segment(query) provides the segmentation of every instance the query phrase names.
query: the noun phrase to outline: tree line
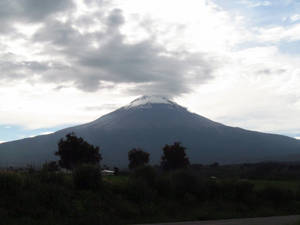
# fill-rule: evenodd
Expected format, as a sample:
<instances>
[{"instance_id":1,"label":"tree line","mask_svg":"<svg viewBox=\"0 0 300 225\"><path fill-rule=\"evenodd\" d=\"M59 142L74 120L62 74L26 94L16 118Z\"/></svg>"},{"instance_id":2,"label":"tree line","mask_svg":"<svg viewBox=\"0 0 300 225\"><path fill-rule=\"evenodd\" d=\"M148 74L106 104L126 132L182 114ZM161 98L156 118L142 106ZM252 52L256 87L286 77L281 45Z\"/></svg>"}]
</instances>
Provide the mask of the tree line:
<instances>
[{"instance_id":1,"label":"tree line","mask_svg":"<svg viewBox=\"0 0 300 225\"><path fill-rule=\"evenodd\" d=\"M26 171L0 171L0 224L11 225L54 225L86 225L112 225L137 224L216 219L296 214L300 214L300 187L288 185L297 184L298 179L275 183L264 180L255 180L256 174L263 176L275 172L282 173L289 169L286 166L277 164L247 165L190 165L188 158L185 153L186 149L179 143L163 146L160 167L149 166L150 154L138 148L130 150L128 154L130 172L123 172L118 176L110 176L102 177L100 167L101 156L100 148L93 146L74 134L69 134L59 141L56 155L59 156L59 161L44 164L43 168L38 170L31 169ZM289 170L297 171L297 165L290 165ZM61 171L61 168L67 169L67 173Z\"/></svg>"},{"instance_id":2,"label":"tree line","mask_svg":"<svg viewBox=\"0 0 300 225\"><path fill-rule=\"evenodd\" d=\"M58 144L58 151L54 154L60 157L57 166L55 162L51 162L51 166L54 168L60 167L65 169L72 170L77 167L84 164L96 165L100 165L102 158L99 147L91 145L82 138L81 137L77 137L74 133L66 134L66 137L61 139ZM186 154L186 148L179 143L180 142L176 142L172 145L165 145L162 150L161 164L161 168L166 171L187 168L190 164L189 160ZM148 164L150 159L150 154L144 151L140 148L134 148L128 152L129 169L133 170L137 168L142 167Z\"/></svg>"}]
</instances>

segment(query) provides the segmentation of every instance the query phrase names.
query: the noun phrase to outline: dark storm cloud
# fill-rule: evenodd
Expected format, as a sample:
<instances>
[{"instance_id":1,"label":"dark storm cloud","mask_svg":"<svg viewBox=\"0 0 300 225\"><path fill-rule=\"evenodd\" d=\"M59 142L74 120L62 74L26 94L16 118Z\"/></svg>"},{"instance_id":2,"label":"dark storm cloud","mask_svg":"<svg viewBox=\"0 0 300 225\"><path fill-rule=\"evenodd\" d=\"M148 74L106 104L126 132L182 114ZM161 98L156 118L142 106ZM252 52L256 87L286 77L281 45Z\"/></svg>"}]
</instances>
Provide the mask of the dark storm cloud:
<instances>
[{"instance_id":1,"label":"dark storm cloud","mask_svg":"<svg viewBox=\"0 0 300 225\"><path fill-rule=\"evenodd\" d=\"M157 34L152 34L151 38L133 44L126 41L126 35L120 31L126 22L121 9L108 10L102 9L89 15L84 15L75 19L70 19L64 23L46 16L61 10L68 5L57 0L55 4L61 4L59 7L53 3L49 3L48 10L44 9L41 4L33 5L37 0L31 0L18 2L12 1L26 9L25 11L31 7L36 11L27 20L32 20L45 19L44 26L36 32L31 41L35 43L41 43L44 47L44 51L40 54L49 55L54 59L48 62L32 62L34 61L18 62L14 69L22 71L22 76L32 76L30 72L38 73L44 82L51 82L57 84L58 90L64 87L63 82L67 81L72 83L81 90L90 92L105 88L112 88L116 85L123 84L130 84L130 88L126 91L136 94L161 94L171 96L182 94L190 91L192 85L201 84L212 77L214 69L219 66L218 62L205 54L199 53L191 53L184 51L169 51L163 46L158 44L155 40ZM87 29L100 24L104 28L91 32L83 32L80 28ZM9 68L3 68L6 74L13 74L14 64ZM98 44L98 48L92 46Z\"/></svg>"}]
</instances>

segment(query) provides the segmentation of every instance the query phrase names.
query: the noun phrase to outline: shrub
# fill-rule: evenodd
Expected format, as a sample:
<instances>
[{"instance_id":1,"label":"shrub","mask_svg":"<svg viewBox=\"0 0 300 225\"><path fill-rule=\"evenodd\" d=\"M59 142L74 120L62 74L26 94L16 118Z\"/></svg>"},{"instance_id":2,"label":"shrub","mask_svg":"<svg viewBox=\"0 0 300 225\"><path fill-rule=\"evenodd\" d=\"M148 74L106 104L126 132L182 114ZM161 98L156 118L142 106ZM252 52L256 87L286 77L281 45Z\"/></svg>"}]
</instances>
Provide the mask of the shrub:
<instances>
[{"instance_id":1,"label":"shrub","mask_svg":"<svg viewBox=\"0 0 300 225\"><path fill-rule=\"evenodd\" d=\"M66 180L64 174L62 173L50 172L43 170L39 172L37 176L40 182L44 183L55 184L63 185L66 184Z\"/></svg>"},{"instance_id":2,"label":"shrub","mask_svg":"<svg viewBox=\"0 0 300 225\"><path fill-rule=\"evenodd\" d=\"M94 190L99 189L102 184L102 179L100 167L98 166L87 164L83 164L76 168L73 172L73 181L76 188L82 190L90 190L88 189Z\"/></svg>"},{"instance_id":3,"label":"shrub","mask_svg":"<svg viewBox=\"0 0 300 225\"><path fill-rule=\"evenodd\" d=\"M236 181L232 180L224 180L226 181L219 182L219 192L220 196L218 197L228 200L233 200L235 199L235 195Z\"/></svg>"},{"instance_id":4,"label":"shrub","mask_svg":"<svg viewBox=\"0 0 300 225\"><path fill-rule=\"evenodd\" d=\"M294 193L290 190L285 189L277 187L271 186L264 188L260 193L260 197L265 200L269 201L278 206L279 205L286 204L286 203L291 201L294 199L295 199Z\"/></svg>"},{"instance_id":5,"label":"shrub","mask_svg":"<svg viewBox=\"0 0 300 225\"><path fill-rule=\"evenodd\" d=\"M156 180L155 187L155 188L160 196L166 197L170 196L171 192L170 193L171 187L171 181L170 176L169 176L165 174L164 175L158 176Z\"/></svg>"},{"instance_id":6,"label":"shrub","mask_svg":"<svg viewBox=\"0 0 300 225\"><path fill-rule=\"evenodd\" d=\"M70 211L69 204L70 204L68 200L70 199L69 195L70 195L69 191L60 185L53 184L49 183L49 184L40 185L40 187L35 190L37 198L38 198L39 206L50 210L54 210L61 213L65 213L69 211Z\"/></svg>"},{"instance_id":7,"label":"shrub","mask_svg":"<svg viewBox=\"0 0 300 225\"><path fill-rule=\"evenodd\" d=\"M44 171L50 172L54 172L59 171L59 166L57 162L55 161L50 161L52 162L47 163L49 162L44 163L42 169Z\"/></svg>"},{"instance_id":8,"label":"shrub","mask_svg":"<svg viewBox=\"0 0 300 225\"><path fill-rule=\"evenodd\" d=\"M183 171L177 171L172 174L171 180L173 189L175 193L175 195L183 197L186 193L194 194L197 193L198 185L198 178L188 171L181 170Z\"/></svg>"},{"instance_id":9,"label":"shrub","mask_svg":"<svg viewBox=\"0 0 300 225\"><path fill-rule=\"evenodd\" d=\"M5 194L14 194L22 190L23 180L21 176L19 174L11 172L0 172L0 192L2 192Z\"/></svg>"},{"instance_id":10,"label":"shrub","mask_svg":"<svg viewBox=\"0 0 300 225\"><path fill-rule=\"evenodd\" d=\"M157 175L156 171L153 167L149 166L143 166L138 168L132 173L132 177L140 179L146 182L147 185L153 186L155 183Z\"/></svg>"},{"instance_id":11,"label":"shrub","mask_svg":"<svg viewBox=\"0 0 300 225\"><path fill-rule=\"evenodd\" d=\"M220 184L214 180L210 180L206 183L206 187L208 191L208 195L207 195L209 199L220 199L221 195L221 193L222 189Z\"/></svg>"},{"instance_id":12,"label":"shrub","mask_svg":"<svg viewBox=\"0 0 300 225\"><path fill-rule=\"evenodd\" d=\"M235 186L235 197L237 201L249 201L253 200L255 194L254 193L254 184L247 181L239 181L241 182L237 182Z\"/></svg>"},{"instance_id":13,"label":"shrub","mask_svg":"<svg viewBox=\"0 0 300 225\"><path fill-rule=\"evenodd\" d=\"M128 185L128 190L129 198L134 201L137 202L145 202L153 201L155 197L156 193L154 189L149 186L144 179L138 178L132 178L134 177L130 178Z\"/></svg>"}]
</instances>

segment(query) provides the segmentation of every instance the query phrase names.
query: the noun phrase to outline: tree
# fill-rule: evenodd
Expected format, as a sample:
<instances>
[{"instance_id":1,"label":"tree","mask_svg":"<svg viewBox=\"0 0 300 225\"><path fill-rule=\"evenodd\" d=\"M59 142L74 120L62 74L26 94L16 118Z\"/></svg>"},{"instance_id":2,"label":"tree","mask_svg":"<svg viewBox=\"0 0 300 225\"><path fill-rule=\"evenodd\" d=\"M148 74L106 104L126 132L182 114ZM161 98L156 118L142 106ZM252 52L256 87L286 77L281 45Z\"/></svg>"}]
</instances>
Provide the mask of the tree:
<instances>
[{"instance_id":1,"label":"tree","mask_svg":"<svg viewBox=\"0 0 300 225\"><path fill-rule=\"evenodd\" d=\"M59 164L62 168L71 169L73 169L78 166L82 164L92 164L97 165L102 158L100 153L99 152L99 147L95 147L87 142L82 138L81 137L77 137L74 133L69 133L71 134L67 134L65 140L64 138L60 139L59 143L58 144L58 151L54 154L60 157Z\"/></svg>"},{"instance_id":2,"label":"tree","mask_svg":"<svg viewBox=\"0 0 300 225\"><path fill-rule=\"evenodd\" d=\"M185 168L189 165L189 160L185 152L186 148L180 145L182 144L178 142L176 142L172 145L165 145L163 149L163 154L161 160L161 165L163 169L168 170L174 170L178 169Z\"/></svg>"},{"instance_id":3,"label":"tree","mask_svg":"<svg viewBox=\"0 0 300 225\"><path fill-rule=\"evenodd\" d=\"M139 148L135 148L128 152L129 166L130 169L135 169L142 166L146 165L149 161L149 153L143 151L143 150Z\"/></svg>"},{"instance_id":4,"label":"tree","mask_svg":"<svg viewBox=\"0 0 300 225\"><path fill-rule=\"evenodd\" d=\"M114 167L114 173L115 175L119 175L120 171L121 170L117 167Z\"/></svg>"}]
</instances>

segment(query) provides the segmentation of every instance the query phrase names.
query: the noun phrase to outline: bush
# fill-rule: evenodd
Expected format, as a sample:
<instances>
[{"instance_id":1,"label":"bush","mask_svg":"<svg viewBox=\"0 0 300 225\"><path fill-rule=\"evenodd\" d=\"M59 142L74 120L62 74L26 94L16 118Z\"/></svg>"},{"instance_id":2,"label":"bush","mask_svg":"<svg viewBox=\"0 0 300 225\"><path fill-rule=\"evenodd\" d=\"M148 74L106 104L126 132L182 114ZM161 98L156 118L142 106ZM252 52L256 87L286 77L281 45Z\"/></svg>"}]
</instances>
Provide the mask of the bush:
<instances>
[{"instance_id":1,"label":"bush","mask_svg":"<svg viewBox=\"0 0 300 225\"><path fill-rule=\"evenodd\" d=\"M222 188L220 184L216 181L214 180L210 180L206 183L206 187L208 191L208 196L207 194L208 199L213 200L211 199L217 200L215 199L220 199L221 197Z\"/></svg>"},{"instance_id":2,"label":"bush","mask_svg":"<svg viewBox=\"0 0 300 225\"><path fill-rule=\"evenodd\" d=\"M57 162L55 161L50 161L52 162L47 162L43 164L42 170L44 171L51 172L55 172L59 171L59 166Z\"/></svg>"},{"instance_id":3,"label":"bush","mask_svg":"<svg viewBox=\"0 0 300 225\"><path fill-rule=\"evenodd\" d=\"M83 164L75 169L73 172L73 181L76 188L82 190L95 190L101 187L102 183L102 179L100 167L98 166L91 165L87 164Z\"/></svg>"},{"instance_id":4,"label":"bush","mask_svg":"<svg viewBox=\"0 0 300 225\"><path fill-rule=\"evenodd\" d=\"M130 199L136 202L148 202L153 201L156 195L156 191L148 185L144 179L138 178L130 178L128 185L128 189L129 199Z\"/></svg>"},{"instance_id":5,"label":"bush","mask_svg":"<svg viewBox=\"0 0 300 225\"><path fill-rule=\"evenodd\" d=\"M45 183L54 184L65 185L67 183L65 177L63 173L52 172L48 172L48 171L43 170L39 172L37 176L40 182Z\"/></svg>"},{"instance_id":6,"label":"bush","mask_svg":"<svg viewBox=\"0 0 300 225\"><path fill-rule=\"evenodd\" d=\"M40 186L36 191L36 195L39 203L38 203L40 207L44 207L48 210L56 210L54 211L59 212L62 214L66 213L70 211L69 204L71 204L67 201L70 199L70 195L69 191L60 185L52 184L48 183L50 184L45 184Z\"/></svg>"},{"instance_id":7,"label":"bush","mask_svg":"<svg viewBox=\"0 0 300 225\"><path fill-rule=\"evenodd\" d=\"M22 190L23 180L22 178L19 174L11 172L0 172L0 193L2 192L5 194L14 194Z\"/></svg>"},{"instance_id":8,"label":"bush","mask_svg":"<svg viewBox=\"0 0 300 225\"><path fill-rule=\"evenodd\" d=\"M197 177L192 174L192 173L188 171L183 170L181 171L177 171L173 173L171 179L173 190L175 195L182 197L187 193L194 194L198 193L197 192L198 186L198 181Z\"/></svg>"},{"instance_id":9,"label":"bush","mask_svg":"<svg viewBox=\"0 0 300 225\"><path fill-rule=\"evenodd\" d=\"M235 197L237 201L248 201L246 202L253 200L255 197L254 188L254 184L247 181L239 181L241 182L237 182L235 186Z\"/></svg>"},{"instance_id":10,"label":"bush","mask_svg":"<svg viewBox=\"0 0 300 225\"><path fill-rule=\"evenodd\" d=\"M149 166L144 166L137 168L132 174L133 178L137 178L142 180L146 182L147 185L154 186L156 180L157 174L156 170L153 167Z\"/></svg>"},{"instance_id":11,"label":"bush","mask_svg":"<svg viewBox=\"0 0 300 225\"><path fill-rule=\"evenodd\" d=\"M222 181L217 181L219 186L219 199L230 200L234 200L235 196L235 189L236 181L232 180L226 180Z\"/></svg>"},{"instance_id":12,"label":"bush","mask_svg":"<svg viewBox=\"0 0 300 225\"><path fill-rule=\"evenodd\" d=\"M290 190L285 189L277 187L271 186L265 188L260 192L260 196L261 198L271 202L277 206L285 204L288 202L289 202L296 198L295 197L294 193Z\"/></svg>"},{"instance_id":13,"label":"bush","mask_svg":"<svg viewBox=\"0 0 300 225\"><path fill-rule=\"evenodd\" d=\"M165 175L158 176L156 180L155 188L160 196L162 196L166 198L170 196L171 192L170 193L171 187L171 181L170 176L169 176L165 174Z\"/></svg>"}]
</instances>

